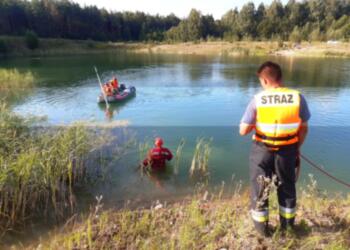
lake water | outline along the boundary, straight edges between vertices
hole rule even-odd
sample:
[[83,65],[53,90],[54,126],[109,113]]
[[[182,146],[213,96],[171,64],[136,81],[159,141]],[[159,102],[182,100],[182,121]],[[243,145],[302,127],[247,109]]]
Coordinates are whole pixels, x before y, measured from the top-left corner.
[[[200,56],[140,55],[121,53],[117,54],[1,60],[0,67],[16,68],[22,71],[32,71],[37,78],[36,88],[23,97],[12,102],[15,111],[23,115],[30,115],[46,116],[49,124],[66,124],[83,120],[96,121],[108,124],[114,121],[127,121],[132,132],[140,142],[151,141],[154,136],[162,136],[167,147],[175,151],[182,138],[186,139],[179,175],[161,179],[165,190],[160,190],[154,182],[140,176],[135,170],[139,156],[137,152],[132,152],[120,161],[113,163],[112,178],[112,185],[103,185],[93,192],[105,194],[105,201],[109,201],[113,204],[120,200],[131,199],[153,199],[157,197],[169,197],[194,192],[193,184],[189,181],[188,174],[197,138],[212,138],[212,152],[210,158],[210,184],[217,187],[224,181],[228,187],[241,179],[244,184],[248,179],[248,156],[251,143],[250,137],[238,137],[238,125],[247,104],[260,88],[255,72],[258,66],[267,59],[275,60],[283,66],[285,85],[301,90],[307,99],[312,113],[310,133],[302,152],[334,175],[350,183],[349,159],[350,123],[350,59],[302,59],[251,57],[233,58],[220,58]],[[98,68],[104,82],[116,75],[121,83],[136,86],[137,96],[124,104],[112,107],[114,117],[106,117],[104,107],[97,105],[96,99],[100,91],[96,76],[93,70],[95,64]],[[333,191],[346,191],[348,190],[316,172],[303,162],[302,178],[301,183],[305,183],[309,173],[314,174],[321,188]]]

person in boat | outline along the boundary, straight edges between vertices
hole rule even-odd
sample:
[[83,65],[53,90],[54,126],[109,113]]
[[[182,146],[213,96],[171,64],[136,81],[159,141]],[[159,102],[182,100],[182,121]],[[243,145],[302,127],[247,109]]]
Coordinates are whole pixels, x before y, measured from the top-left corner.
[[311,116],[306,100],[300,92],[283,86],[281,68],[278,64],[268,61],[261,65],[257,72],[257,74],[263,90],[254,97],[248,106],[240,124],[240,133],[243,137],[253,131],[254,132],[249,164],[251,185],[251,214],[256,230],[265,236],[269,235],[268,226],[269,215],[268,196],[268,187],[273,175],[277,175],[278,185],[277,193],[278,197],[281,228],[283,231],[288,227],[293,228],[296,214],[296,178],[300,169],[300,149],[304,142],[308,132],[308,122]]
[[119,85],[118,81],[116,77],[115,76],[112,80],[104,84],[103,88],[105,93],[107,96],[111,96],[117,94],[119,91]]
[[114,92],[113,88],[110,83],[107,83],[103,85],[103,89],[106,96],[112,96]]
[[112,86],[114,94],[117,94],[119,91],[119,83],[116,77],[112,77],[114,78],[110,81],[110,85]]
[[127,89],[126,88],[125,84],[120,84],[119,91],[123,91]]
[[171,152],[168,148],[163,147],[164,142],[162,138],[159,137],[155,139],[155,147],[150,150],[147,155],[143,162],[143,167],[146,167],[145,168],[150,166],[151,170],[158,171],[162,171],[166,169],[166,162],[172,160],[173,156]]

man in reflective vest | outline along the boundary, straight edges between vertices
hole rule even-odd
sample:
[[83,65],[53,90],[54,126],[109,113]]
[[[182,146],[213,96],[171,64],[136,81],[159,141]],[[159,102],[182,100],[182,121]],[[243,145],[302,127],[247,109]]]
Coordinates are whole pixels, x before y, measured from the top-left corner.
[[296,166],[298,165],[299,151],[306,137],[308,129],[308,121],[311,116],[305,99],[298,91],[283,87],[282,80],[282,71],[278,64],[271,62],[266,62],[260,66],[257,72],[263,91],[257,94],[249,104],[241,121],[240,130],[241,135],[247,135],[254,130],[253,141],[249,162],[250,168],[251,194],[251,214],[256,228],[262,235],[268,235],[268,193],[273,174],[277,176],[278,184],[277,188],[281,228],[293,227],[296,210],[296,189],[295,185],[296,179]]
[[146,167],[150,165],[152,170],[158,171],[165,170],[166,165],[166,161],[170,161],[173,157],[172,153],[171,152],[168,148],[163,147],[163,140],[159,137],[155,139],[155,147],[148,152],[146,159],[144,159],[143,163],[144,167]]

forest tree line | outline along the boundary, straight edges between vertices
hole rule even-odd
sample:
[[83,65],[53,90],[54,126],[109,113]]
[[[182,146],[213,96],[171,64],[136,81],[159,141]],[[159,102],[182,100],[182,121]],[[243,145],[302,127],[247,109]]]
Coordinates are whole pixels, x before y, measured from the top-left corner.
[[261,4],[256,6],[251,2],[244,5],[240,10],[236,9],[230,10],[217,21],[212,15],[203,15],[200,11],[193,9],[187,18],[181,19],[172,14],[167,16],[151,15],[140,12],[119,12],[109,11],[92,6],[83,6],[68,0],[34,0],[30,1],[18,0],[0,0],[0,35],[20,36],[29,31],[43,38],[90,39],[100,41],[156,41],[179,42],[219,39],[231,41],[248,40],[280,40],[297,42],[301,41],[350,40],[350,0],[315,0],[301,1],[291,0],[284,5],[278,0],[273,1],[270,5]]

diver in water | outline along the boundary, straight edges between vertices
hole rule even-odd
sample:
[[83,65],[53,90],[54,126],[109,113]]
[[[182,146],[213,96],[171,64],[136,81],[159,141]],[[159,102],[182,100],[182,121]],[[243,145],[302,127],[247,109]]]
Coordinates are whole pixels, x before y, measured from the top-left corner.
[[172,160],[173,156],[171,152],[168,148],[163,147],[164,141],[163,143],[163,139],[159,137],[155,139],[155,147],[150,150],[147,155],[143,162],[143,166],[146,167],[150,166],[151,169],[157,171],[162,171],[166,169],[166,162]]

